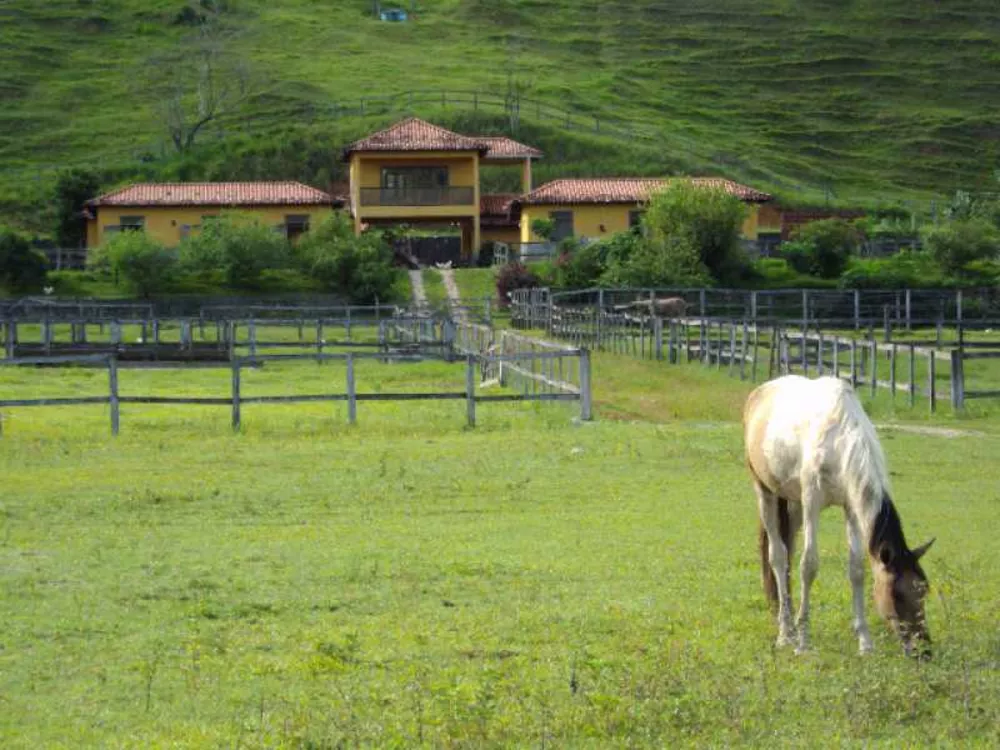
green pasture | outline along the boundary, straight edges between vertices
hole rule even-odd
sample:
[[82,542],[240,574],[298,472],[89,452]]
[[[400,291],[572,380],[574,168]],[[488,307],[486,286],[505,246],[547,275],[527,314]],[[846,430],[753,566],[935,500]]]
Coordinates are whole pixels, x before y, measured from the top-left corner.
[[[695,365],[674,367],[604,353],[594,357],[596,422],[578,423],[573,406],[480,405],[479,427],[466,429],[462,402],[359,404],[359,424],[348,427],[343,404],[246,405],[242,433],[231,433],[226,407],[122,406],[122,435],[110,438],[105,407],[21,408],[5,412],[0,454],[0,741],[6,747],[65,747],[608,746],[995,745],[1000,739],[1000,644],[996,631],[1000,585],[993,534],[998,498],[991,470],[1000,439],[988,420],[947,420],[952,432],[882,430],[909,541],[939,538],[926,563],[934,590],[928,606],[936,657],[928,665],[906,660],[881,626],[875,656],[859,659],[850,627],[842,524],[833,511],[822,518],[821,566],[814,599],[815,653],[802,658],[772,649],[774,629],[758,588],[755,508],[743,466],[737,414],[749,385]],[[7,397],[103,393],[107,375],[99,370],[0,369],[0,391]],[[358,390],[461,389],[461,364],[358,365]],[[323,392],[344,382],[341,365],[307,363],[246,371],[243,384],[247,394]],[[227,394],[228,370],[121,370],[121,393]],[[905,424],[904,416],[875,405],[877,421]]]

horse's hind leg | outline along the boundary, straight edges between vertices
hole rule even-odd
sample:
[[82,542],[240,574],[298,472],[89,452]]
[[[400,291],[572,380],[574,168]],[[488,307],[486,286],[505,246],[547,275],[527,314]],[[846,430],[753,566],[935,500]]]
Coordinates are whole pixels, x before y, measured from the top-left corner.
[[778,504],[778,498],[759,482],[755,480],[754,484],[758,500],[758,505],[761,522],[767,536],[769,561],[777,588],[778,604],[778,624],[779,632],[777,642],[778,647],[794,644],[794,635],[790,611],[790,602],[788,580],[788,551],[785,542],[782,538]]

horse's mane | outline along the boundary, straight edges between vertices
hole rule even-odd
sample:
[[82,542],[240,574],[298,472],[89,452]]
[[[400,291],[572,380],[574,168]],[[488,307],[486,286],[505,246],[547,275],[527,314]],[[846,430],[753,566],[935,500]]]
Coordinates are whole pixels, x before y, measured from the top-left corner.
[[881,499],[880,506],[875,518],[869,538],[869,553],[873,556],[877,556],[883,547],[887,547],[892,551],[894,559],[899,559],[909,551],[902,528],[901,520],[889,495],[885,494]]
[[853,509],[870,539],[886,505],[895,514],[890,498],[891,490],[886,459],[874,427],[851,388],[845,386],[838,399],[837,430],[838,451],[841,459],[841,474]]

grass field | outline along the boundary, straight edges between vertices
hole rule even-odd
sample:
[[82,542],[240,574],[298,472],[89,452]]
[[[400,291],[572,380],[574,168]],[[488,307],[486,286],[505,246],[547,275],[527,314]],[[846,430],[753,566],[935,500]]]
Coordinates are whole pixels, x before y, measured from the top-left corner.
[[[300,178],[322,183],[342,176],[336,147],[398,116],[341,120],[328,106],[335,101],[356,105],[359,98],[413,91],[478,90],[502,97],[512,74],[530,99],[591,116],[633,122],[659,135],[646,147],[617,137],[598,143],[566,133],[558,122],[538,120],[529,102],[521,108],[522,136],[547,151],[536,179],[561,175],[713,171],[800,199],[874,202],[941,197],[958,188],[991,185],[997,154],[992,71],[999,52],[1000,11],[986,0],[961,0],[944,5],[895,1],[874,4],[732,0],[612,3],[517,0],[424,0],[406,24],[373,21],[368,0],[333,3],[247,0],[228,3],[229,54],[252,69],[255,94],[244,110],[207,129],[202,148],[186,160],[170,159],[159,95],[138,85],[154,56],[172,52],[192,29],[181,21],[183,0],[119,0],[98,5],[74,0],[8,0],[0,12],[10,56],[0,78],[5,107],[0,119],[0,178],[12,205],[23,205],[52,167],[79,163],[114,168],[142,161],[142,175],[165,178]],[[476,111],[431,103],[418,112],[453,127],[475,127]]]
[[[597,354],[595,364],[597,422],[575,423],[572,408],[483,405],[478,428],[466,430],[460,403],[362,405],[356,428],[333,406],[246,407],[244,432],[231,434],[225,409],[126,406],[119,439],[109,438],[103,408],[20,409],[7,416],[0,446],[0,738],[4,747],[165,746],[331,747],[338,746],[784,746],[826,744],[991,746],[1000,741],[1000,642],[995,629],[1000,578],[992,535],[998,498],[990,471],[1000,436],[956,421],[957,437],[893,430],[882,431],[910,543],[938,535],[926,566],[934,588],[928,611],[937,653],[928,665],[906,661],[881,627],[875,657],[860,660],[851,634],[842,527],[834,512],[824,517],[814,609],[815,654],[802,658],[771,650],[774,630],[758,589],[755,508],[742,464],[738,413],[748,386],[712,372]],[[225,393],[225,371],[122,371],[122,392]],[[104,388],[97,371],[1,371],[2,392],[28,395]],[[342,381],[335,365],[267,369],[245,375],[248,391],[313,391]],[[462,376],[444,364],[426,364],[360,372],[359,388],[449,386]]]

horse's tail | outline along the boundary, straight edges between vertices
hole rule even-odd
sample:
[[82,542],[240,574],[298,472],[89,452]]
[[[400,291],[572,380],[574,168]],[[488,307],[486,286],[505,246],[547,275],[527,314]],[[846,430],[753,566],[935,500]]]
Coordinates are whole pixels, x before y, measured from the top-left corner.
[[[779,599],[777,583],[769,560],[769,540],[762,522],[759,527],[759,542],[761,565],[762,582],[766,598],[772,607],[777,607]],[[786,589],[789,585],[792,554],[793,538],[787,500],[783,498],[777,498],[780,536],[786,547],[789,563],[786,575]]]

